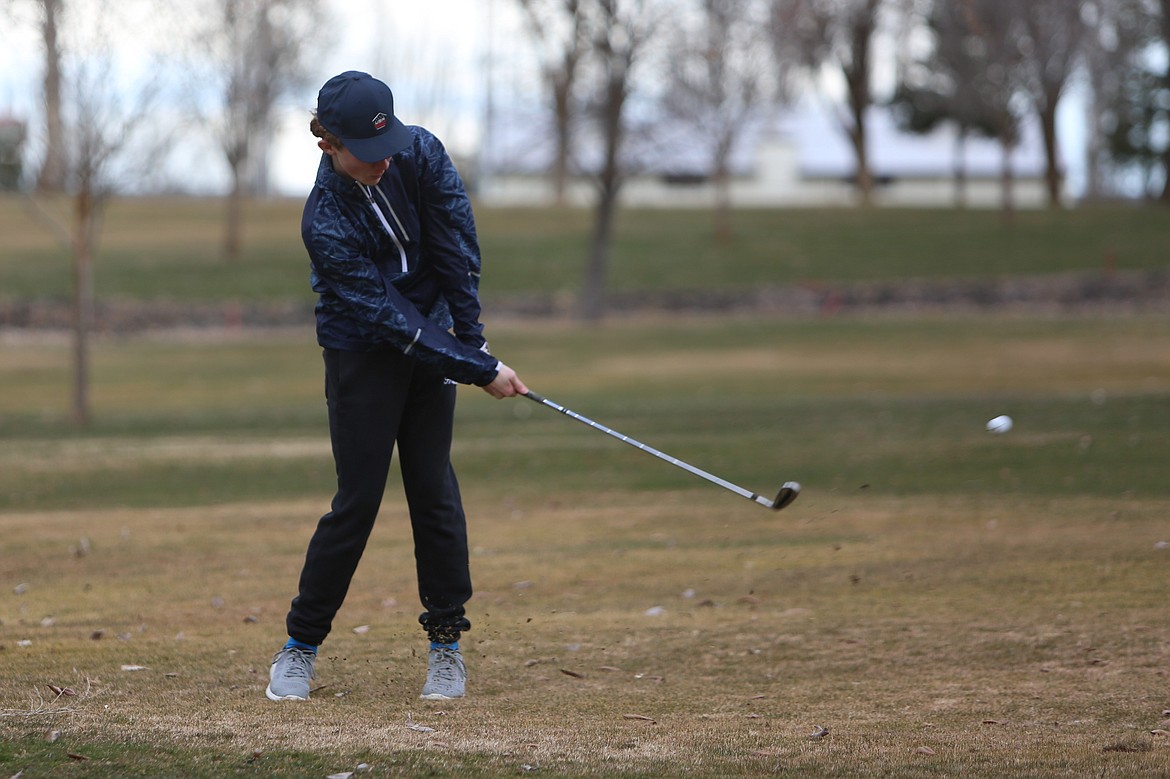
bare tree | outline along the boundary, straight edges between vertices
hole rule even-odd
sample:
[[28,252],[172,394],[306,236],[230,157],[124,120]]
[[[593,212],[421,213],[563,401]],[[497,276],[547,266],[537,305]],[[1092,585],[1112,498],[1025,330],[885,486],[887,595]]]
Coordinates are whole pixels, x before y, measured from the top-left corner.
[[771,28],[778,61],[785,62],[795,54],[808,73],[814,76],[824,67],[836,68],[843,78],[846,90],[845,110],[839,113],[839,120],[853,150],[856,164],[856,183],[862,205],[871,205],[874,183],[869,159],[867,111],[873,103],[872,83],[873,44],[883,10],[895,7],[896,0],[772,0]]
[[90,18],[75,21],[75,45],[58,50],[61,81],[60,105],[62,133],[71,140],[57,160],[65,172],[65,189],[71,197],[71,222],[66,229],[40,207],[36,212],[69,249],[72,259],[73,292],[72,311],[73,363],[71,401],[71,419],[76,426],[87,426],[91,420],[90,397],[90,336],[94,307],[94,263],[104,208],[117,186],[116,164],[127,161],[127,150],[133,150],[133,161],[128,167],[149,170],[162,148],[157,136],[150,137],[148,121],[160,90],[157,69],[133,90],[124,89],[125,74],[119,74],[110,30],[118,24],[118,13],[106,3],[98,2],[89,6]]
[[1046,159],[1046,184],[1050,206],[1060,207],[1062,199],[1064,173],[1059,153],[1056,120],[1057,109],[1072,76],[1085,50],[1089,30],[1082,16],[1083,3],[1072,0],[1030,0],[1026,3],[1012,3],[1021,16],[1020,32],[1023,37],[1020,43],[1027,76],[1025,83],[1030,100],[1041,127]]
[[589,321],[601,320],[606,308],[605,294],[611,261],[613,237],[620,192],[629,173],[623,157],[627,126],[626,112],[634,84],[634,71],[655,31],[658,21],[654,0],[583,0],[590,14],[591,60],[597,71],[595,85],[588,103],[602,145],[601,160],[595,176],[598,192],[594,223],[582,296],[582,317]]
[[954,159],[955,203],[959,208],[966,205],[966,180],[965,151],[967,139],[972,135],[996,138],[1003,123],[1000,117],[1011,94],[999,91],[981,83],[997,70],[988,60],[992,50],[971,27],[978,20],[966,6],[965,0],[935,0],[925,11],[924,29],[931,34],[931,46],[917,58],[910,58],[901,72],[900,82],[890,103],[895,120],[903,130],[918,133],[932,132],[942,123],[951,122],[956,128]]
[[1151,51],[1162,44],[1159,4],[1170,0],[1091,0],[1085,7],[1086,23],[1093,32],[1086,50],[1085,63],[1091,90],[1086,129],[1089,135],[1086,153],[1087,175],[1086,197],[1093,199],[1113,193],[1113,173],[1118,166],[1127,167],[1133,164],[1147,172],[1147,186],[1143,186],[1143,194],[1148,193],[1154,169],[1163,166],[1159,151],[1151,143],[1158,134],[1156,127],[1160,116],[1164,127],[1170,125],[1170,77],[1155,73],[1151,66],[1158,60],[1149,56]]
[[964,27],[962,44],[965,54],[973,60],[970,70],[975,97],[994,130],[1001,147],[1001,206],[1004,222],[1014,222],[1014,173],[1011,157],[1020,140],[1021,124],[1018,96],[1024,87],[1024,56],[1020,46],[1019,19],[1014,4],[1003,0],[942,0],[957,3]]
[[683,15],[673,29],[666,51],[671,63],[667,70],[664,103],[667,115],[698,131],[700,141],[709,143],[710,168],[716,194],[715,222],[717,236],[724,242],[732,237],[731,204],[731,157],[751,119],[762,118],[769,73],[761,3],[756,0],[694,0],[696,13],[692,16]]
[[566,201],[573,145],[573,131],[576,111],[575,94],[581,64],[589,49],[586,11],[581,0],[517,0],[523,11],[525,20],[539,51],[541,75],[547,89],[552,109],[555,143],[551,172],[556,203],[562,206]]
[[259,173],[265,171],[267,148],[260,142],[269,137],[279,99],[308,82],[310,46],[318,44],[323,15],[320,0],[209,0],[211,4],[210,22],[205,34],[208,49],[217,70],[220,94],[219,141],[231,173],[231,188],[226,203],[222,253],[229,261],[238,259],[242,243],[243,208],[246,196],[256,193]]
[[19,11],[26,8],[34,17],[32,23],[38,31],[42,46],[43,70],[41,75],[43,120],[43,157],[35,178],[35,189],[42,194],[65,192],[67,171],[64,161],[66,156],[64,124],[62,117],[62,49],[60,39],[66,11],[64,0],[6,0],[2,7],[13,17],[14,24],[30,22]]

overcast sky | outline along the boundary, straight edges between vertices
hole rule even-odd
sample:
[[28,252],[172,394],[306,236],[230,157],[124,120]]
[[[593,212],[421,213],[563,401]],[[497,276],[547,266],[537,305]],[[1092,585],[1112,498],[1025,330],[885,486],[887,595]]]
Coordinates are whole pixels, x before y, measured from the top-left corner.
[[[320,84],[336,73],[352,69],[373,73],[392,85],[403,121],[430,126],[454,150],[470,154],[477,146],[484,105],[485,66],[491,40],[517,39],[518,18],[513,0],[429,0],[409,3],[397,0],[324,0],[331,17],[330,44],[311,56],[316,61],[314,85],[283,103],[273,143],[272,175],[280,191],[305,192],[312,183],[318,153],[306,126]],[[27,23],[14,25],[10,17],[0,16],[0,114],[34,122],[34,135],[39,129],[42,57],[36,31]],[[108,3],[107,7],[132,19],[131,23],[112,24],[115,44],[126,68],[150,67],[154,57],[167,57],[167,34],[159,21],[152,30],[153,9],[167,8],[156,0],[137,2],[144,7],[134,10],[135,0]],[[227,165],[217,159],[210,165],[207,156],[216,154],[208,139],[178,127],[173,140],[177,143],[170,166],[213,187],[226,185]],[[70,14],[85,14],[102,4],[100,0],[68,0]],[[31,21],[30,4],[16,0],[14,6],[25,22]]]

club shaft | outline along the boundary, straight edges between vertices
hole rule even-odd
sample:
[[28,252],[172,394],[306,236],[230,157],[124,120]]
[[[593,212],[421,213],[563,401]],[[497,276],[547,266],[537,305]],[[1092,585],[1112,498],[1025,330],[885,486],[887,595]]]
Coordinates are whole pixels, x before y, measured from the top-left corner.
[[674,457],[606,426],[533,392],[529,391],[525,396],[532,400],[555,410],[569,417],[693,474],[720,486],[745,498],[770,508],[774,505],[772,500],[743,488],[717,476]]

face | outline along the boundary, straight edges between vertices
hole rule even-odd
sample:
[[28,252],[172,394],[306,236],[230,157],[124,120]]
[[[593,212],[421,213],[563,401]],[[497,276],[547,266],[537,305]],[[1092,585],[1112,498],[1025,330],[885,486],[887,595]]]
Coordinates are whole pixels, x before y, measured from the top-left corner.
[[375,186],[388,169],[392,160],[388,158],[372,163],[362,162],[346,149],[335,147],[321,139],[317,145],[332,158],[334,170],[339,173],[367,186]]

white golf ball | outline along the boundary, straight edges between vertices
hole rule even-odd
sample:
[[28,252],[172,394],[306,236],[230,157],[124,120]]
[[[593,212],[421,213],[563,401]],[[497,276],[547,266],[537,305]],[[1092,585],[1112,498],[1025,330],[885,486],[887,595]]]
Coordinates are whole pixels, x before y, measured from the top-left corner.
[[1013,421],[1010,416],[1004,415],[1000,415],[988,421],[985,428],[990,432],[998,434],[1002,434],[1011,430],[1013,426]]

